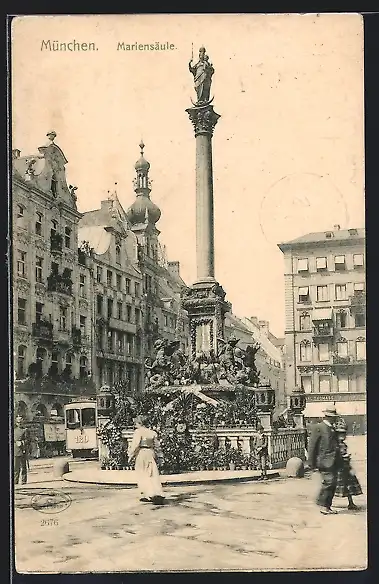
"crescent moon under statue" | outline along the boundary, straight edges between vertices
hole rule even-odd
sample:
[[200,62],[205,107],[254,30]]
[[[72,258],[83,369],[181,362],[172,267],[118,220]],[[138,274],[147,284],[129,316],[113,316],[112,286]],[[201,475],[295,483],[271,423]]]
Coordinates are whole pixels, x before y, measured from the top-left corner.
[[191,102],[194,106],[199,108],[208,106],[209,105],[213,102],[214,98],[214,95],[211,99],[205,102],[199,104],[194,102],[193,102],[192,98],[190,98]]

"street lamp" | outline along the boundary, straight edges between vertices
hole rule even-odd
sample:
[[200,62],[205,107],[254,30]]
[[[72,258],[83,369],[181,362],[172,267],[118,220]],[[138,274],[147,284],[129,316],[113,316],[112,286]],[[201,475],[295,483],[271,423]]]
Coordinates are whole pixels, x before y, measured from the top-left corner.
[[257,411],[258,416],[262,425],[265,430],[268,430],[272,428],[272,416],[275,406],[275,390],[271,386],[271,382],[267,379],[262,379],[257,387],[254,391],[255,395],[255,404]]

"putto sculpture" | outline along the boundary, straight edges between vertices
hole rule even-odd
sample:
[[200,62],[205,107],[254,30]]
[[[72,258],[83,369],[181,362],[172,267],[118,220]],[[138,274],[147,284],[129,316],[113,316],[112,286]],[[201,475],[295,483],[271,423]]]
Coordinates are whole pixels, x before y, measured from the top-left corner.
[[213,73],[214,75],[214,69],[212,64],[209,60],[209,57],[206,53],[206,49],[202,46],[199,50],[199,56],[197,64],[193,64],[193,56],[189,63],[189,71],[194,75],[194,83],[197,99],[196,106],[203,106],[210,103],[210,92]]
[[259,373],[256,368],[255,361],[255,355],[259,348],[259,344],[249,345],[245,348],[238,347],[239,340],[232,336],[227,340],[219,339],[221,347],[216,355],[212,349],[208,352],[200,352],[193,357],[186,356],[180,347],[180,341],[168,341],[164,339],[157,340],[154,345],[156,354],[152,363],[147,359],[145,363],[146,376],[145,385],[147,390],[160,388],[166,386],[179,386],[196,384],[201,385],[234,385],[255,386],[259,381]]

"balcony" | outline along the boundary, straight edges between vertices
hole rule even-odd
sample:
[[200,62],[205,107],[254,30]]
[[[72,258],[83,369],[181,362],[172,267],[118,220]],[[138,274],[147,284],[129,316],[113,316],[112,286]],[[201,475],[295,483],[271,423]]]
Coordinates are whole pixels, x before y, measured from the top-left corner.
[[313,338],[314,342],[318,342],[322,343],[323,341],[327,341],[333,338],[334,332],[334,330],[332,326],[327,326],[323,327],[313,327]]
[[58,273],[51,273],[47,279],[47,288],[48,292],[56,292],[62,294],[68,295],[72,295],[72,282],[71,278],[64,277]]
[[53,324],[47,321],[41,320],[32,324],[32,336],[40,340],[53,341]]
[[51,233],[50,240],[50,246],[51,252],[56,253],[62,253],[63,247],[63,238],[61,234],[57,233]]
[[352,358],[351,356],[347,356],[333,355],[333,365],[337,365],[344,366],[348,365],[352,363]]
[[136,324],[121,320],[111,317],[109,320],[109,326],[111,329],[115,329],[133,334],[137,333],[136,332]]
[[72,343],[72,336],[71,332],[67,329],[60,329],[54,333],[54,341],[61,345],[66,346],[70,346]]
[[81,346],[82,344],[82,336],[80,328],[74,327],[72,329],[72,338],[73,346],[76,347],[76,348]]
[[364,314],[366,309],[366,296],[364,291],[360,292],[355,292],[353,296],[350,297],[350,306],[351,312],[357,314],[357,313],[362,314]]

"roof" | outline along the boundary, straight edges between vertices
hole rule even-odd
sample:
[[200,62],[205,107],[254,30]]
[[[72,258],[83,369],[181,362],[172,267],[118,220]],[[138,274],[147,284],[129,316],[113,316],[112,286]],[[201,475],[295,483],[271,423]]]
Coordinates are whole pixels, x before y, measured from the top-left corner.
[[349,229],[328,230],[320,232],[314,232],[307,234],[286,242],[279,243],[278,246],[281,250],[290,247],[294,247],[298,245],[314,243],[330,243],[336,241],[340,242],[343,241],[348,241],[361,240],[365,238],[365,228],[351,228]]

